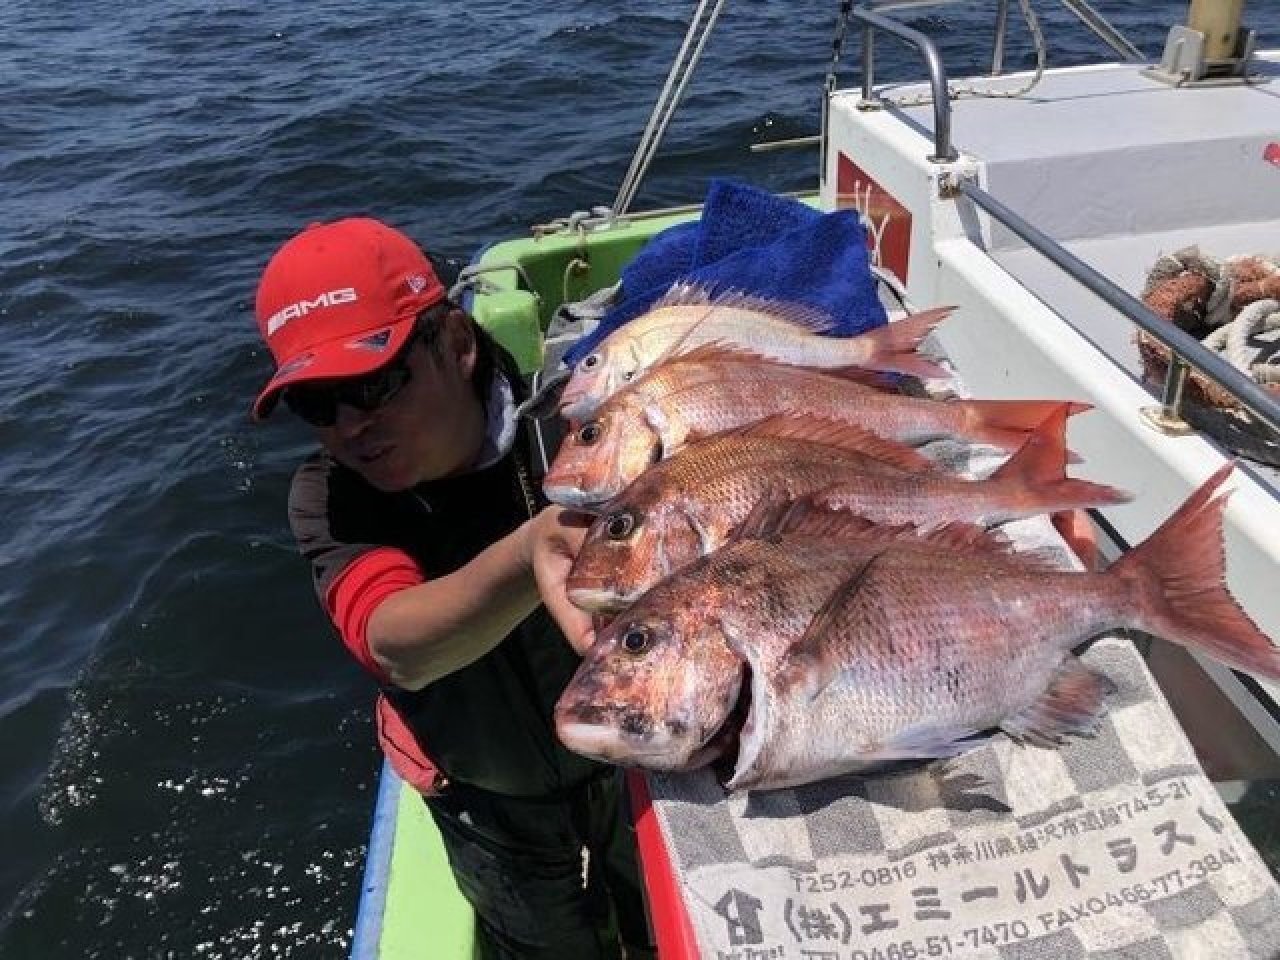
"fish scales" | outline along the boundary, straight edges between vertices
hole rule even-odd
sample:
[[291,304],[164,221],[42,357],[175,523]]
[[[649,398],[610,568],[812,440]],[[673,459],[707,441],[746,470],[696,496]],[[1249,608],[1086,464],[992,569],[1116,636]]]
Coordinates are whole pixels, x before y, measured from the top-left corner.
[[571,599],[586,609],[616,609],[686,563],[722,545],[758,502],[767,498],[813,496],[824,505],[846,509],[882,524],[911,523],[930,528],[956,520],[983,524],[1037,512],[1118,502],[1128,498],[1117,490],[1065,477],[1065,410],[1045,422],[1011,461],[987,481],[970,481],[944,474],[913,450],[855,428],[828,421],[781,417],[692,444],[671,458],[652,467],[602,509],[580,549],[567,583]]
[[[726,636],[741,636],[765,621],[773,626],[771,636],[779,641],[801,637],[808,623],[808,612],[817,607],[839,582],[839,572],[813,573],[823,545],[760,540],[739,551],[696,562],[682,574],[659,583],[637,605],[615,618],[602,630],[557,704],[555,715],[559,736],[569,747],[592,757],[668,770],[694,769],[713,758],[704,748],[727,722],[742,687],[743,662],[726,643]],[[628,650],[627,639],[639,635],[644,641],[640,653]]]
[[603,509],[579,551],[567,583],[571,599],[586,609],[616,609],[662,578],[723,544],[763,497],[780,494],[793,497],[824,488],[847,477],[852,469],[901,477],[910,470],[931,469],[931,465],[908,448],[889,444],[861,430],[823,421],[797,422],[785,417],[694,444],[680,454],[650,469]]
[[[996,728],[1034,745],[1049,745],[1092,729],[1105,706],[1107,683],[1068,653],[1076,644],[1111,629],[1136,626],[1260,677],[1280,678],[1280,652],[1225,588],[1222,518],[1227,496],[1218,494],[1232,467],[1228,464],[1211,477],[1155,532],[1102,573],[1061,572],[1039,557],[1008,553],[1009,546],[973,529],[947,527],[921,534],[913,528],[877,528],[858,518],[801,504],[756,508],[730,543],[659,583],[602,629],[556,708],[557,729],[567,746],[593,756],[687,770],[725,749],[727,731],[740,733],[730,789],[774,789],[907,759],[953,757]],[[598,722],[600,701],[650,719],[630,726]]]
[[[826,539],[780,535],[745,539],[699,560],[652,588],[634,605],[611,621],[600,633],[556,707],[557,728],[564,743],[588,755],[620,762],[638,762],[653,769],[691,769],[710,758],[699,752],[727,720],[742,679],[742,654],[733,652],[734,643],[750,643],[752,650],[774,658],[805,635],[815,614],[867,554],[867,549],[835,544],[838,556],[833,560],[833,544]],[[906,544],[903,551],[944,570],[961,561],[926,544]],[[624,642],[630,630],[646,632],[650,644],[640,653],[627,652]],[[678,732],[662,719],[678,718]],[[645,724],[630,719],[649,715]]]
[[549,498],[569,506],[594,507],[618,494],[651,464],[674,454],[691,440],[745,426],[779,414],[808,415],[858,426],[883,438],[913,445],[948,436],[1015,450],[1040,423],[1065,405],[1070,413],[1088,409],[1085,405],[1045,401],[934,401],[886,393],[829,373],[789,366],[718,348],[701,348],[660,365],[610,399],[587,422],[568,434],[543,484]]
[[645,313],[615,331],[576,364],[561,397],[561,409],[564,416],[579,419],[592,413],[604,400],[662,360],[713,343],[733,344],[779,361],[807,366],[829,368],[859,366],[872,370],[887,370],[929,377],[946,377],[948,372],[914,352],[920,341],[950,314],[950,307],[930,310],[854,337],[821,336],[837,327],[832,317],[813,308],[731,293],[715,297],[695,286],[681,285]]
[[[930,756],[948,744],[996,726],[1043,693],[1068,648],[1124,620],[1135,603],[1131,584],[1101,575],[1016,571],[1007,563],[975,557],[929,569],[891,549],[879,555],[852,595],[828,613],[827,628],[784,650],[768,643],[754,650],[749,633],[740,646],[762,679],[753,688],[753,704],[760,704],[765,728],[758,732],[765,745],[756,760],[762,782],[774,787],[870,768],[899,758],[913,746]],[[912,731],[929,730],[934,741],[911,742]],[[750,782],[750,769],[737,776],[738,786]],[[842,554],[835,562],[846,566],[852,559]]]

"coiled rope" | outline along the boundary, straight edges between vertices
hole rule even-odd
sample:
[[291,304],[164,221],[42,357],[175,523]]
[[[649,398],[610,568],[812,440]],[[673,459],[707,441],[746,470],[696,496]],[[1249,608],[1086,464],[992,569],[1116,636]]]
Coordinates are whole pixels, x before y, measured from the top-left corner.
[[1161,256],[1149,272],[1142,299],[1153,311],[1200,339],[1202,343],[1259,383],[1275,389],[1280,383],[1280,255],[1243,255],[1220,259],[1204,254],[1194,246]]

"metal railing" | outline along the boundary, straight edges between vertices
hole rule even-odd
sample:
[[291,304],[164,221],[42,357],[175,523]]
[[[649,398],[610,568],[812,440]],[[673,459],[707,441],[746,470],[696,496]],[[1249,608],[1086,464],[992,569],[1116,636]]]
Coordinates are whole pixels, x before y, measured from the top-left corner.
[[[951,92],[938,50],[928,36],[884,15],[882,11],[944,5],[957,0],[870,0],[870,4],[853,8],[849,16],[862,25],[862,80],[861,95],[866,109],[875,109],[881,102],[874,92],[875,62],[875,31],[882,31],[916,47],[923,54],[929,79],[934,116],[935,153],[928,158],[933,162],[946,163],[955,160],[957,155],[951,142]],[[1085,0],[1061,0],[1062,4],[1092,32],[1127,61],[1143,61],[1143,55]],[[1009,0],[998,0],[993,44],[991,74],[996,77],[1002,73],[1006,38]],[[1042,42],[1030,8],[1024,3],[1024,11],[1038,42]]]
[[950,163],[958,156],[951,143],[951,105],[946,73],[936,46],[928,36],[897,21],[864,8],[854,8],[851,17],[862,24],[862,99],[867,106],[874,108],[877,102],[874,90],[874,36],[878,29],[918,48],[924,56],[932,94],[935,152],[927,159],[937,163]]
[[1167,426],[1182,422],[1181,409],[1182,395],[1189,372],[1193,369],[1226,391],[1254,416],[1280,435],[1280,402],[1245,374],[1191,336],[1157,315],[1141,301],[1066,250],[1059,244],[977,185],[962,179],[956,185],[957,190],[1069,275],[1122,314],[1170,351],[1169,369],[1165,380],[1159,416]]
[[[1132,62],[1141,62],[1147,60],[1145,56],[1107,20],[1085,0],[1060,0],[1063,6],[1080,21],[1082,25],[1125,60]],[[998,0],[997,4],[995,45],[993,51],[993,76],[1001,73],[1004,43],[1007,33],[1008,0]],[[962,0],[869,0],[865,8],[877,12],[949,5]]]

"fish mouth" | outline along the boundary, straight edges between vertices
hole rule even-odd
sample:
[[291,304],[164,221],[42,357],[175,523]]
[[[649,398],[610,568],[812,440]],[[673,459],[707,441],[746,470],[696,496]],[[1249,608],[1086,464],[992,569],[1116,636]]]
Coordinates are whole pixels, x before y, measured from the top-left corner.
[[636,591],[621,593],[609,587],[601,586],[599,580],[577,580],[570,578],[566,584],[566,593],[570,601],[580,609],[595,613],[615,613],[631,605],[641,594]]
[[668,755],[661,750],[640,750],[614,727],[606,723],[587,723],[583,721],[562,721],[556,724],[556,733],[564,746],[577,753],[614,763],[637,763],[644,764],[646,759]]
[[673,754],[669,748],[656,744],[649,749],[643,749],[612,725],[566,720],[556,723],[557,735],[564,746],[582,755],[606,762],[629,766],[639,766],[656,770],[689,770],[686,756],[680,753]]
[[548,500],[560,505],[590,512],[597,512],[598,507],[607,499],[600,496],[587,493],[579,486],[567,483],[550,483],[544,482],[543,491]]
[[580,389],[566,389],[562,393],[560,399],[559,414],[566,419],[577,421],[584,419],[594,412],[598,405],[594,403],[589,393]]
[[689,749],[672,749],[673,743],[668,737],[632,736],[617,721],[615,713],[607,710],[603,720],[598,719],[600,711],[585,712],[578,708],[557,708],[555,712],[555,730],[560,743],[574,752],[604,762],[661,771],[686,772],[710,766],[721,784],[730,778],[737,763],[742,730],[749,721],[752,684],[751,671],[747,667],[722,722],[700,744]]

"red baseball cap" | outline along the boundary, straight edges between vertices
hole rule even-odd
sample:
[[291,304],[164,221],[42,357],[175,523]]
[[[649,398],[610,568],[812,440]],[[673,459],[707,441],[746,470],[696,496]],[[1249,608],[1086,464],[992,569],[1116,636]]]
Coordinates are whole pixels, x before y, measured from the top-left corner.
[[257,291],[256,312],[258,326],[277,363],[277,370],[256,399],[251,415],[260,420],[270,413],[284,388],[299,382],[360,376],[377,369],[394,357],[411,335],[418,313],[446,298],[446,290],[422,250],[404,234],[376,220],[367,218],[350,218],[326,224],[312,224],[283,245],[266,266]]

